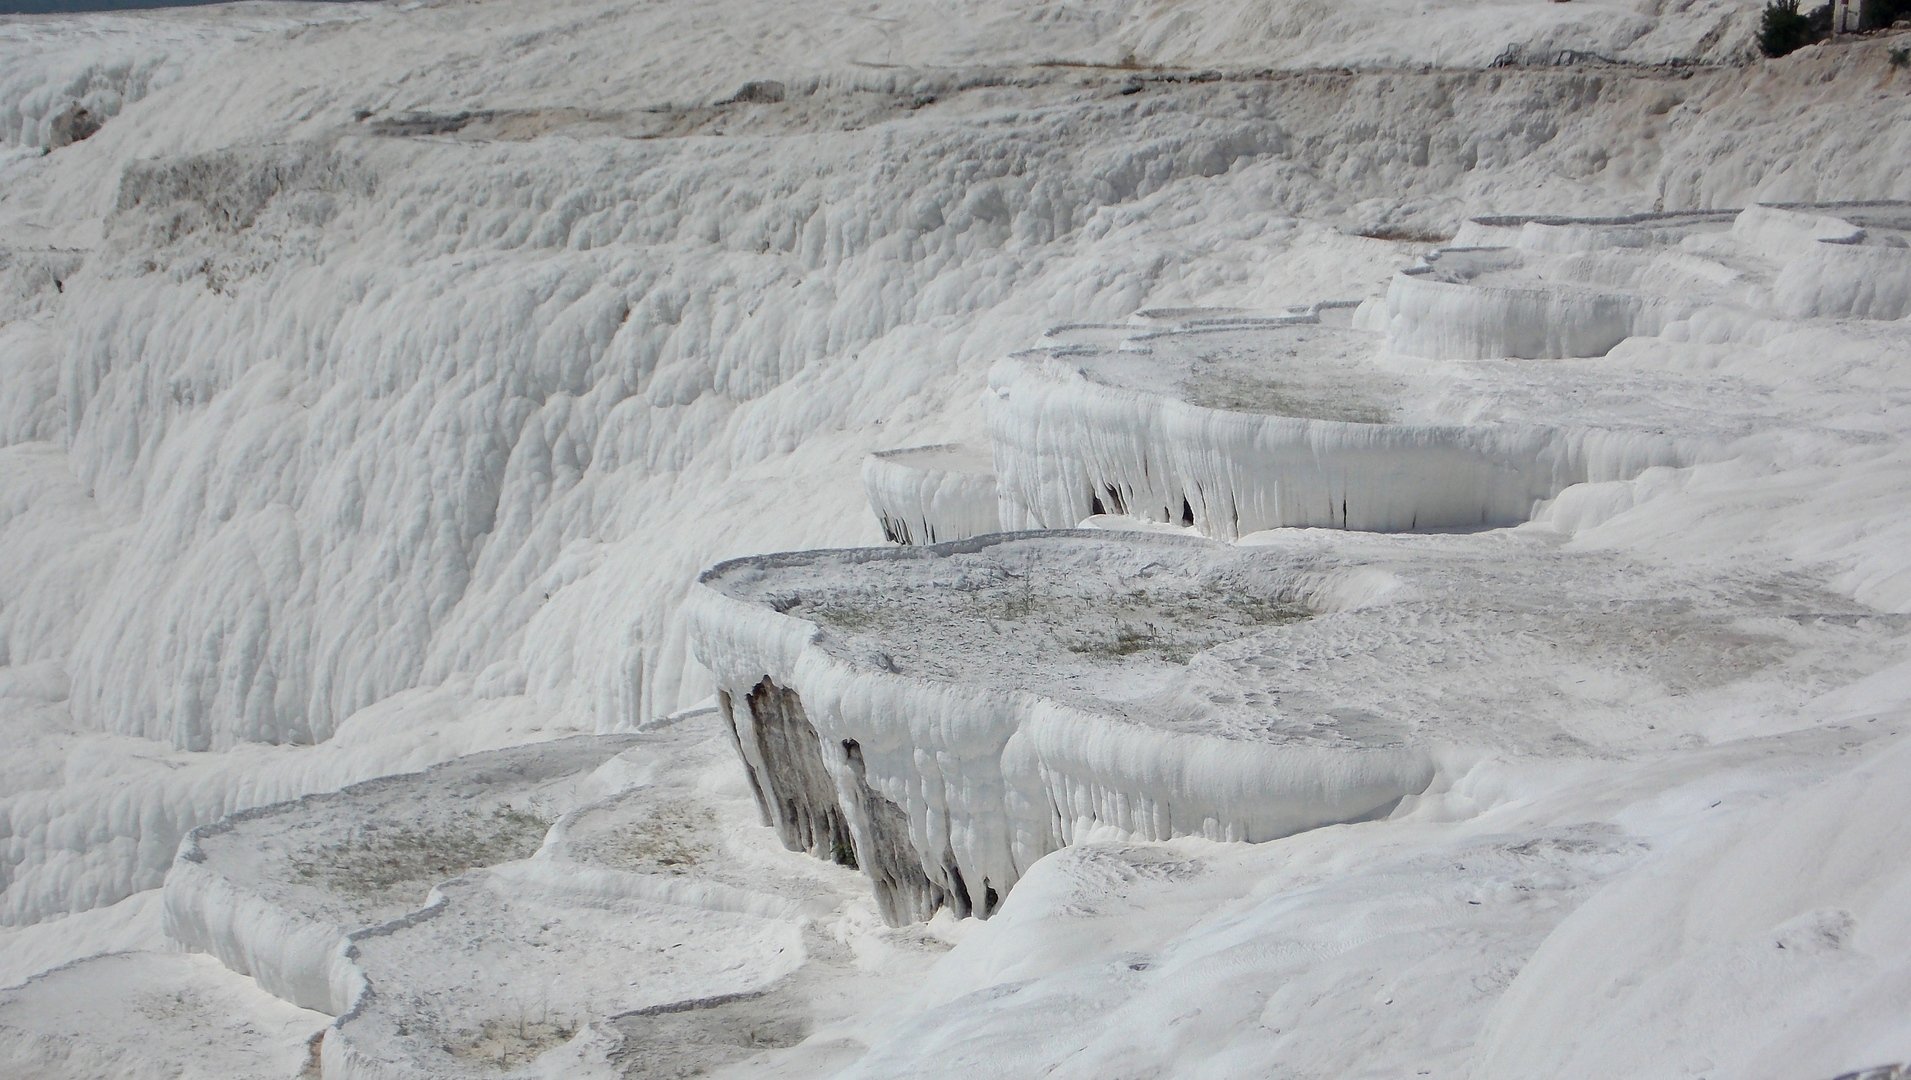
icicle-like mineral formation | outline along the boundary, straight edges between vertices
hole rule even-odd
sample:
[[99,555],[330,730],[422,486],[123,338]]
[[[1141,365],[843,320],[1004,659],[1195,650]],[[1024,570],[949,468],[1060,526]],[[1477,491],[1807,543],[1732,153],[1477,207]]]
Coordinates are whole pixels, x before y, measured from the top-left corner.
[[862,474],[870,505],[880,520],[887,540],[902,544],[929,544],[960,540],[1001,530],[997,490],[989,451],[951,444],[879,452],[866,459]]

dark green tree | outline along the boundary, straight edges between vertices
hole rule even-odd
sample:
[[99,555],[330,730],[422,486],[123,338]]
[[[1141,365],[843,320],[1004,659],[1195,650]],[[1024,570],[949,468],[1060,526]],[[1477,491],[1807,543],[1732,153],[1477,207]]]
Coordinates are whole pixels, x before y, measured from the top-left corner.
[[1911,17],[1911,0],[1869,0],[1863,7],[1861,28],[1866,31],[1887,28],[1900,18]]
[[1762,53],[1768,57],[1779,57],[1790,53],[1816,40],[1809,17],[1800,13],[1798,0],[1771,0],[1764,8],[1758,36],[1758,45]]

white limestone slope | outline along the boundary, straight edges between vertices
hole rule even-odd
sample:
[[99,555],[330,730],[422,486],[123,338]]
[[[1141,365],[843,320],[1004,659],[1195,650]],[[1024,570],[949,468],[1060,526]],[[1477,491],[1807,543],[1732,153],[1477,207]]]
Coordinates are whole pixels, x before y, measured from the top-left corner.
[[[987,366],[1046,324],[1199,304],[1262,308],[1379,287],[1408,245],[1352,235],[1444,233],[1466,212],[1572,212],[1911,196],[1911,121],[1883,41],[1851,43],[1749,68],[1418,70],[1420,64],[1481,64],[1506,48],[1580,48],[1645,60],[1734,56],[1756,5],[1377,5],[889,4],[791,17],[785,4],[479,1],[271,11],[245,39],[200,27],[261,9],[131,16],[127,21],[5,20],[0,123],[32,142],[72,94],[111,115],[97,136],[44,157],[19,145],[0,160],[0,737],[0,918],[10,924],[5,969],[29,974],[154,928],[60,919],[158,886],[184,833],[233,811],[531,739],[620,728],[708,693],[676,613],[696,569],[726,556],[877,538],[856,481],[864,456],[887,447],[979,441]],[[1785,558],[1867,604],[1907,604],[1895,328],[1789,323],[1775,310],[1668,326],[1664,353],[1618,346],[1627,364],[1727,372],[1839,422],[1775,428],[1729,462],[1567,490],[1546,518],[1564,531],[1669,558]],[[1798,311],[1884,313],[1852,283],[1817,297],[1830,270],[1799,278]],[[1783,719],[1750,706],[1715,719],[1720,732]],[[1485,381],[1458,382],[1452,401],[1496,408]]]
[[[1483,1040],[1481,1075],[1495,1078],[1531,1075],[1584,1076],[1661,1068],[1670,1062],[1749,1075],[1834,1075],[1855,1065],[1892,1062],[1904,1056],[1911,978],[1904,961],[1911,938],[1902,896],[1908,886],[1903,805],[1911,748],[1901,737],[1816,786],[1777,800],[1706,836],[1675,857],[1652,859],[1574,912],[1541,946],[1495,1008]],[[1543,1046],[1525,1035],[1534,1029],[1560,1033]],[[1879,718],[1901,726],[1904,712]]]
[[[178,835],[233,809],[437,760],[404,735],[381,747],[395,695],[411,690],[518,702],[517,731],[611,729],[707,693],[673,612],[696,569],[725,554],[875,538],[854,478],[869,450],[976,435],[974,415],[946,404],[977,400],[988,362],[1060,318],[1112,319],[1146,305],[1256,303],[1269,294],[1355,295],[1379,282],[1403,249],[1295,218],[1296,213],[1436,222],[1468,202],[1618,206],[1659,187],[1674,202],[1760,191],[1776,140],[1733,142],[1702,189],[1646,157],[1592,161],[1573,148],[1590,140],[1702,144],[1735,117],[1731,72],[1668,80],[1552,71],[1188,76],[1048,65],[1055,57],[1116,60],[1122,13],[1077,22],[1000,11],[960,28],[927,21],[899,37],[853,19],[820,52],[770,33],[742,52],[725,35],[749,19],[596,3],[518,6],[355,7],[362,20],[260,37],[132,105],[87,142],[7,165],[0,245],[30,267],[6,293],[0,428],[21,466],[0,471],[24,559],[0,564],[0,635],[35,689],[7,721],[45,735],[16,743],[19,774],[42,778],[5,794],[10,920],[104,904],[157,884]],[[148,739],[197,750],[333,739],[358,732],[350,769],[299,753],[268,769],[152,766]],[[1900,174],[1849,154],[1812,178],[1770,180],[1783,195],[1892,193]],[[782,76],[784,102],[721,105],[745,80]],[[444,757],[509,741],[488,730],[444,735]],[[1881,155],[1900,137],[1887,112],[1865,115]],[[466,42],[466,66],[418,60],[446,41]],[[1876,57],[1825,61],[1855,79],[1885,68]],[[62,42],[62,22],[17,24]],[[45,777],[88,776],[48,794]],[[596,70],[633,72],[605,89]],[[672,78],[643,78],[651,56]]]
[[[664,601],[708,550],[666,558],[629,536],[697,515],[759,547],[798,537],[856,538],[850,485],[793,518],[791,496],[759,483],[794,467],[828,473],[860,458],[869,436],[807,437],[895,416],[932,432],[939,404],[979,378],[979,361],[1020,336],[1025,312],[1116,315],[1175,283],[1180,266],[1158,255],[1172,230],[1224,219],[1202,274],[1267,287],[1265,227],[1219,209],[1445,197],[1466,175],[1455,165],[1366,170],[1374,144],[1317,151],[1356,185],[1297,174],[1288,163],[1334,129],[1298,134],[1292,118],[1193,125],[1208,99],[1243,93],[1297,113],[1340,91],[1321,82],[1171,85],[1131,101],[1119,76],[1068,73],[1011,93],[1010,123],[971,124],[1002,111],[989,71],[872,76],[765,106],[711,106],[744,78],[734,54],[664,97],[632,86],[577,106],[564,82],[528,90],[534,59],[574,37],[606,50],[614,36],[571,21],[602,7],[555,10],[484,91],[450,71],[424,87],[375,74],[357,42],[379,34],[440,41],[479,19],[458,7],[291,38],[265,62],[225,64],[24,175],[7,213],[20,227],[88,243],[103,220],[105,237],[62,301],[78,318],[60,340],[61,379],[9,402],[7,415],[39,415],[56,384],[63,418],[35,436],[56,439],[91,498],[131,528],[106,590],[120,607],[75,619],[71,705],[77,723],[205,749],[245,740],[320,741],[351,713],[398,690],[500,662],[522,667],[531,694],[580,723],[612,725],[700,694]],[[1552,143],[1523,137],[1527,117],[1609,93],[1640,109],[1664,88],[1526,72],[1539,100],[1469,112],[1441,159],[1479,161],[1483,138],[1506,139],[1504,186]],[[1409,91],[1431,102],[1492,94],[1473,76],[1430,76]],[[620,140],[663,118],[728,138]],[[748,508],[710,482],[733,474],[763,501]],[[1001,248],[1076,238],[1040,259]],[[619,619],[638,612],[626,629],[593,635],[567,628]],[[617,593],[570,588],[600,568]],[[1024,48],[1060,49],[1057,28]]]
[[48,147],[53,119],[74,104],[86,109],[97,121],[105,122],[150,93],[175,82],[247,39],[328,21],[353,18],[364,12],[346,4],[299,4],[270,2],[220,6],[188,11],[99,13],[82,20],[0,15],[0,167],[14,155],[37,154]]
[[[1817,859],[1760,861],[1760,872],[1784,882],[1742,880],[1715,893],[1726,912],[1771,902],[1770,915],[1716,928],[1705,910],[1614,905],[1581,935],[1574,922],[1601,908],[1600,899],[1682,869],[1689,847],[1706,850],[1723,831],[1767,829],[1773,798],[1841,774],[1837,743],[1865,736],[1846,727],[1656,758],[1635,771],[1482,765],[1449,791],[1394,820],[1320,830],[1259,846],[1139,845],[1112,838],[1058,852],[1023,880],[1013,901],[957,948],[903,1010],[906,1019],[846,1076],[1034,1076],[1161,1075],[1222,1078],[1278,1067],[1306,1077],[1354,1073],[1443,1077],[1594,1076],[1626,1074],[1698,1077],[1726,1067],[1750,1076],[1831,1076],[1903,1057],[1904,1016],[1885,984],[1904,964],[1892,951],[1894,919],[1880,911],[1873,943],[1847,923],[1839,940],[1817,939],[1809,917],[1783,925],[1850,887],[1789,872]],[[1650,1006],[1614,979],[1618,971],[1695,992],[1694,1000],[1653,992]],[[1785,998],[1786,978],[1815,969],[1824,976],[1809,993]],[[1888,887],[1892,872],[1856,875]],[[1847,812],[1814,817],[1821,829]]]
[[1741,223],[1762,244],[1787,256],[1772,290],[1780,313],[1795,319],[1837,317],[1888,320],[1911,316],[1911,215],[1903,205],[1885,203],[1805,209],[1762,208],[1758,218]]
[[[1905,321],[1835,322],[1856,312],[1838,299],[1804,326],[1731,309],[1629,340],[1601,361],[1556,361],[1626,380],[1647,368],[1769,410],[1762,437],[1744,440],[1720,463],[1568,488],[1512,533],[1386,540],[1418,550],[1408,567],[1424,574],[1452,546],[1490,545],[1494,568],[1469,577],[1467,595],[1502,623],[1482,650],[1447,611],[1435,639],[1408,651],[1438,666],[1415,672],[1372,644],[1333,652],[1352,672],[1306,678],[1338,704],[1373,686],[1382,705],[1433,718],[1448,701],[1476,722],[1494,711],[1493,690],[1447,682],[1470,671],[1509,693],[1507,730],[1542,739],[1542,719],[1556,708],[1563,740],[1531,756],[1502,752],[1451,758],[1427,791],[1382,821],[1310,832],[1244,852],[1089,843],[1036,864],[1000,913],[942,964],[900,1027],[849,1075],[1240,1075],[1274,1062],[1298,1075],[1565,1076],[1835,1076],[1902,1059],[1907,1042],[1899,817],[1863,792],[1905,781],[1907,567],[1902,439]],[[1852,228],[1831,209],[1769,208],[1740,215],[1738,232],[1774,237],[1765,272]],[[1249,539],[1282,552],[1380,540],[1280,531]],[[1644,651],[1636,661],[1609,652],[1630,610]],[[1486,391],[1474,408],[1492,413],[1492,378],[1459,381],[1444,404]],[[1526,601],[1575,629],[1571,640],[1517,612]],[[1555,557],[1537,560],[1508,541],[1565,538]],[[1672,680],[1655,692],[1617,685],[1642,667]],[[1495,652],[1520,637],[1542,648],[1517,660]],[[1681,627],[1686,617],[1725,636],[1709,642]],[[1757,640],[1782,626],[1784,660]],[[1618,551],[1643,560],[1636,569],[1601,564]],[[1868,623],[1872,645],[1854,647],[1844,634]]]

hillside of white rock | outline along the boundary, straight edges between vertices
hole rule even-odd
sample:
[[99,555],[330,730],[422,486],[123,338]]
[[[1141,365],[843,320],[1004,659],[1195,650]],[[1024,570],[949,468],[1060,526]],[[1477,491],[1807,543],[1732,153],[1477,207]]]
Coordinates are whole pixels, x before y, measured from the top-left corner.
[[[0,21],[0,926],[0,1057],[16,1076],[1324,1076],[1818,1078],[1911,1059],[1911,750],[1911,72],[1890,32],[1755,59],[1756,4],[1143,2],[809,5],[445,2],[243,5]],[[55,147],[76,105],[103,126]]]

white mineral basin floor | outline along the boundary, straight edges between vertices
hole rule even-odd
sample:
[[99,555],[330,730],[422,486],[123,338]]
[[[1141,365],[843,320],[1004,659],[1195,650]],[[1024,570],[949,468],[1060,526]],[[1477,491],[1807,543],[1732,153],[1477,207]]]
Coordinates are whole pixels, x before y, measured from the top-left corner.
[[1449,248],[1430,255],[1428,271],[1435,280],[1482,287],[1493,286],[1563,293],[1598,293],[1693,302],[1745,303],[1756,285],[1768,282],[1775,267],[1757,254],[1744,251],[1733,242],[1732,219],[1697,218],[1685,224],[1653,222],[1636,226],[1594,226],[1602,240],[1583,250],[1549,251],[1525,247]]
[[358,962],[377,994],[366,1009],[346,1020],[338,1036],[352,1042],[378,1041],[394,1059],[421,1068],[471,1068],[528,1056],[575,1037],[587,1023],[647,1007],[680,1004],[766,989],[802,964],[801,926],[794,920],[715,910],[627,893],[583,875],[555,875],[533,862],[480,871],[439,886],[440,906],[412,922],[358,942]]
[[234,974],[209,955],[136,951],[103,955],[52,971],[21,987],[0,992],[0,1061],[9,1080],[51,1080],[70,1077],[165,1078],[220,1080],[243,1077],[294,1077],[313,1059],[309,1043],[331,1019],[323,1014],[297,1008],[261,991],[250,979]]
[[538,849],[552,820],[580,801],[602,797],[606,784],[622,786],[619,775],[600,780],[591,774],[640,739],[637,735],[570,738],[466,756],[422,773],[387,777],[272,807],[206,833],[196,842],[207,870],[306,919],[331,923],[347,931],[386,922],[422,905],[432,887],[466,869],[527,857]]
[[[612,792],[559,817],[536,857],[471,872],[440,886],[428,905],[357,942],[357,961],[374,993],[332,1035],[351,1051],[407,1072],[490,1075],[537,1067],[563,1075],[693,1075],[719,1064],[816,1038],[803,1053],[828,1059],[861,1049],[862,1041],[831,1030],[893,976],[907,978],[942,954],[941,927],[882,927],[857,873],[783,848],[763,827],[715,713],[706,710],[645,733],[592,775]],[[455,766],[410,780],[419,806],[444,799]],[[473,783],[471,795],[485,797],[487,785]],[[493,762],[491,781],[506,779]]]
[[713,588],[817,625],[819,646],[843,662],[902,678],[959,682],[1032,693],[1132,724],[1266,743],[1321,742],[1346,747],[1462,745],[1528,753],[1603,754],[1623,746],[1674,745],[1699,735],[1684,718],[1694,698],[1754,698],[1778,708],[1879,666],[1906,619],[1877,613],[1768,568],[1703,578],[1610,554],[1565,553],[1542,531],[1506,530],[1471,535],[1379,536],[1322,529],[1263,533],[1238,547],[1148,533],[1052,533],[1009,537],[976,550],[916,549],[894,559],[828,551],[713,575]]
[[[784,849],[764,827],[715,712],[707,708],[625,735],[574,738],[471,755],[420,773],[389,777],[270,808],[209,830],[198,840],[202,869],[278,915],[200,913],[200,923],[244,935],[315,924],[355,936],[350,963],[370,990],[330,1034],[332,1058],[401,1075],[688,1075],[774,1049],[825,1062],[854,1057],[869,1041],[867,1014],[891,978],[910,980],[946,950],[950,921],[895,930],[882,925],[858,873]],[[290,1075],[308,1057],[306,1042],[331,1018],[282,1004],[211,958],[144,952],[109,956],[39,977],[0,997],[0,1048],[46,1065],[48,1076],[78,1075],[94,1068],[179,1068],[192,1077]],[[133,1033],[182,1017],[195,1032],[211,1029],[194,1011],[235,994],[261,999],[234,1011],[253,1018],[218,1055],[164,1049],[138,1060],[94,1039],[70,1054],[49,1016],[72,1008],[63,989],[96,978],[113,979],[130,993],[149,984],[179,989],[128,1002],[111,997],[99,1007],[134,1007]],[[121,923],[150,920],[143,897],[95,917],[104,943]],[[230,893],[199,888],[171,904],[226,904]],[[297,1062],[285,1069],[245,1063],[296,1051]],[[284,1032],[257,1026],[276,1009],[290,1018]],[[270,953],[273,941],[247,939],[242,947]]]
[[1510,424],[1666,435],[1721,445],[1768,428],[1774,411],[1799,408],[1797,402],[1779,401],[1761,384],[1729,374],[1668,370],[1661,353],[1642,362],[1627,350],[1591,359],[1428,361],[1385,354],[1378,333],[1317,323],[1271,320],[1258,324],[1137,333],[1105,328],[1096,331],[1099,342],[1078,342],[1024,351],[1013,356],[1030,371],[1061,380],[1077,375],[1094,385],[1165,398],[1216,411],[1368,424],[1405,423],[1436,425]]
[[1388,421],[1415,381],[1408,373],[1391,371],[1374,362],[1379,336],[1368,332],[1303,323],[1246,328],[1231,326],[1134,336],[1111,349],[1074,348],[1065,358],[1094,383],[1179,399],[1200,407],[1229,411],[1372,423]]

